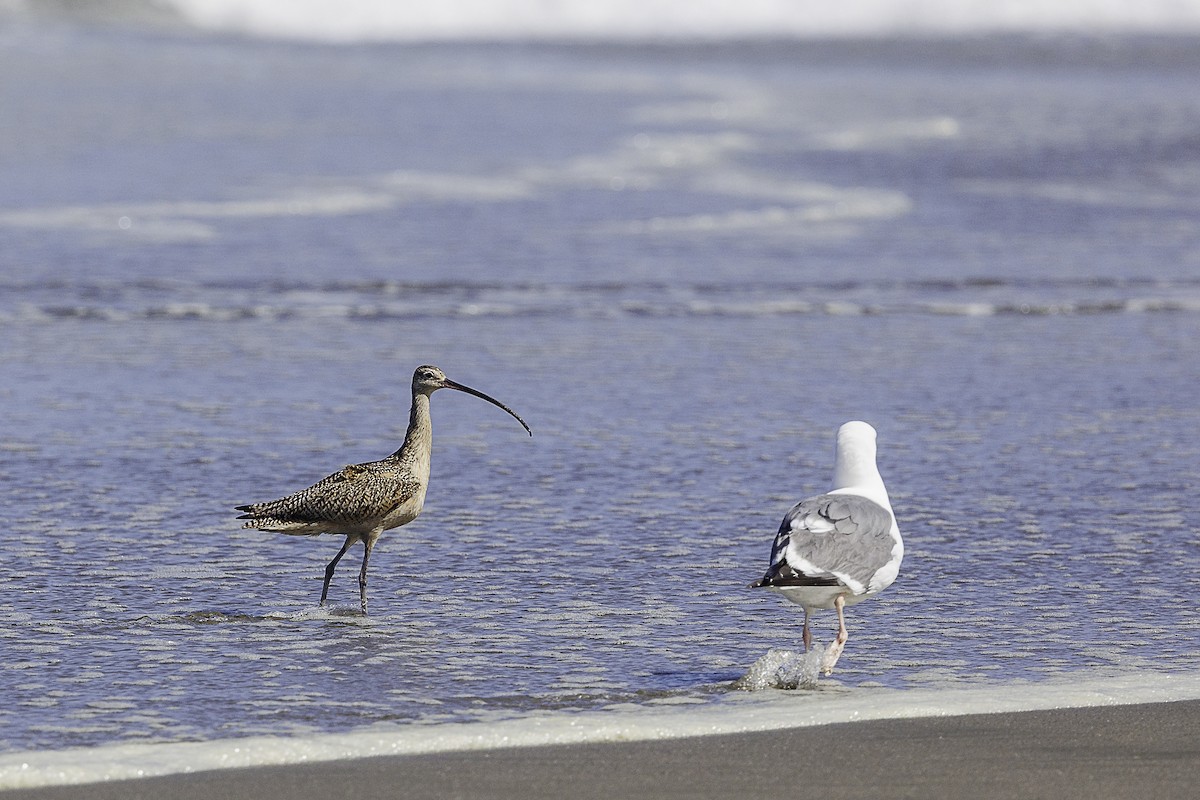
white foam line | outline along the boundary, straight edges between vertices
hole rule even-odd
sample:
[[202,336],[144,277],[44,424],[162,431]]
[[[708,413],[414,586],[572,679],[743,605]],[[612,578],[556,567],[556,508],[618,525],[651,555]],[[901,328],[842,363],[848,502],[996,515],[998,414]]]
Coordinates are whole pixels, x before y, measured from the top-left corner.
[[843,691],[772,691],[729,695],[720,702],[578,713],[558,713],[502,721],[406,725],[300,737],[262,736],[204,742],[118,745],[55,751],[27,751],[0,755],[0,790],[91,783],[224,769],[443,752],[569,744],[663,740],[707,735],[757,732],[870,720],[901,719],[1164,702],[1200,699],[1200,675],[1137,674],[1131,676],[941,690],[848,689]]
[[244,31],[263,36],[310,38],[338,42],[373,40],[583,37],[699,37],[712,38],[801,35],[872,35],[919,32],[1048,31],[1195,31],[1200,18],[1195,0],[1142,0],[1134,4],[1103,0],[1071,0],[1067,2],[982,2],[978,0],[867,0],[842,4],[803,0],[755,0],[751,2],[723,2],[719,0],[687,4],[669,0],[609,0],[603,4],[582,0],[466,0],[437,4],[412,0],[344,0],[335,4],[303,0],[166,0],[194,24],[203,28]]

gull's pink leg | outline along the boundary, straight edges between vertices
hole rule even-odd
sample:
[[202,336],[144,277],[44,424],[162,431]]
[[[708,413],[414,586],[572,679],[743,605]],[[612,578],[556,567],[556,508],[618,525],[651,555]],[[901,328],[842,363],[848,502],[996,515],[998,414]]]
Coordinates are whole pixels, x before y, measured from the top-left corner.
[[848,634],[844,619],[844,597],[839,595],[834,602],[839,624],[839,629],[836,639],[827,649],[822,659],[821,669],[827,675],[831,674],[833,668],[841,654],[848,638]]
[[810,651],[812,638],[809,626],[809,610],[806,606],[804,609],[804,618],[802,638],[803,638],[804,649],[806,653]]

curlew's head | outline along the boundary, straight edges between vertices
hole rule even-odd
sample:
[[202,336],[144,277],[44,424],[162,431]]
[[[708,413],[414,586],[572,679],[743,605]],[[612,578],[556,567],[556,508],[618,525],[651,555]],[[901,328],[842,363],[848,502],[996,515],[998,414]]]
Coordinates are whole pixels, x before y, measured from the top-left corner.
[[486,394],[447,378],[442,370],[435,366],[429,365],[424,365],[417,368],[413,376],[412,389],[414,396],[418,394],[430,395],[436,390],[446,388],[452,389],[470,394],[485,400],[497,406],[515,418],[532,437],[532,431],[522,418],[504,404]]

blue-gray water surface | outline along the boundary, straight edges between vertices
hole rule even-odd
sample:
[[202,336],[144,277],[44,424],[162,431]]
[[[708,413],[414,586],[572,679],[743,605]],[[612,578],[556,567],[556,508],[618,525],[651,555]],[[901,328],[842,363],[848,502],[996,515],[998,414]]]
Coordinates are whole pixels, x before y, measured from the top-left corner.
[[[639,45],[388,45],[327,47],[112,28],[12,24],[0,29],[0,586],[0,750],[342,730],[383,722],[430,722],[719,697],[768,649],[799,646],[799,609],[746,586],[763,572],[777,523],[792,502],[829,487],[836,426],[857,417],[879,429],[879,460],[908,548],[899,580],[879,598],[849,611],[850,642],[829,685],[923,687],[1016,683],[1074,674],[1200,671],[1200,624],[1189,588],[1200,563],[1195,496],[1200,480],[1200,80],[1197,42],[1164,39]],[[317,609],[323,569],[341,541],[240,530],[233,505],[278,497],[347,464],[390,454],[404,436],[412,368],[425,362],[509,404],[532,425],[532,440],[500,410],[456,392],[435,395],[433,475],[423,516],[384,536],[372,560],[371,617],[357,615],[356,553],[335,577],[329,608]],[[815,633],[827,642],[834,622],[822,615]]]

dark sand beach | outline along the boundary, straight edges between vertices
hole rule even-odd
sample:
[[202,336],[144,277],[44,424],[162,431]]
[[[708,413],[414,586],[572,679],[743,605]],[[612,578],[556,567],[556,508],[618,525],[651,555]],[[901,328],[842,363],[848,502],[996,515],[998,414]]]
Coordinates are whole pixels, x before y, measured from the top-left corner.
[[700,737],[663,741],[532,747],[231,770],[80,786],[54,787],[5,793],[5,798],[112,800],[210,798],[272,800],[349,797],[360,798],[686,798],[803,796],[835,800],[839,798],[1191,798],[1200,784],[1200,700],[1124,706],[862,722],[757,733]]

